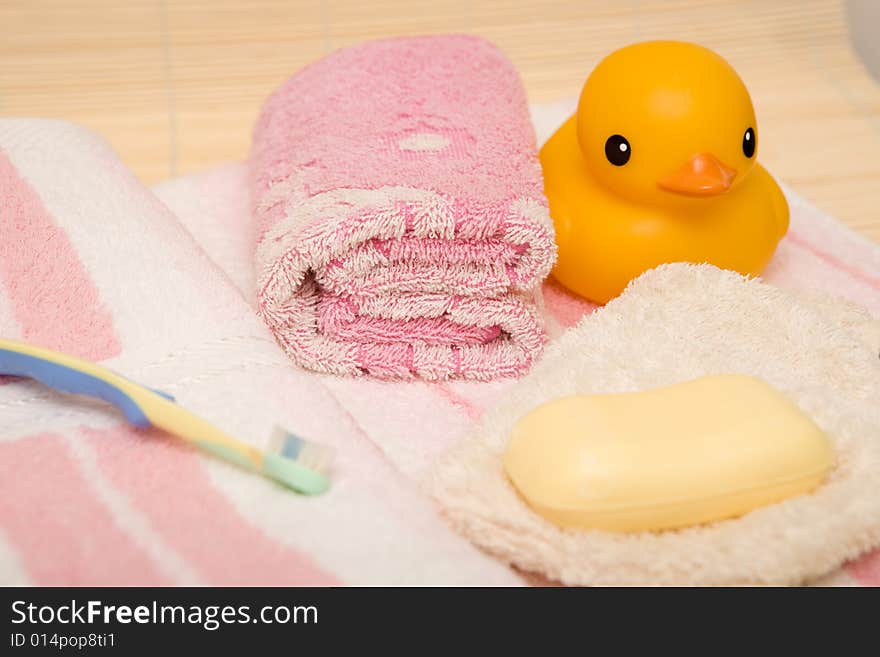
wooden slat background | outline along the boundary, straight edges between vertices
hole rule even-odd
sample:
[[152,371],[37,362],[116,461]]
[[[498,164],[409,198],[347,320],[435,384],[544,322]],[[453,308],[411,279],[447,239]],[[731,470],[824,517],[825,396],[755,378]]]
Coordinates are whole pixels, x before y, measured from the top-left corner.
[[496,42],[519,68],[532,101],[545,101],[576,95],[585,76],[602,55],[628,42],[651,38],[675,38],[697,41],[717,50],[735,66],[748,84],[757,107],[762,139],[761,160],[785,182],[863,234],[880,241],[880,87],[868,75],[849,47],[845,10],[840,0],[523,0],[374,0],[19,0],[0,0],[0,115],[60,117],[82,123],[107,137],[126,161],[148,183],[246,156],[251,128],[261,102],[271,90],[300,67],[334,49],[364,40],[393,35],[456,31],[480,34]]

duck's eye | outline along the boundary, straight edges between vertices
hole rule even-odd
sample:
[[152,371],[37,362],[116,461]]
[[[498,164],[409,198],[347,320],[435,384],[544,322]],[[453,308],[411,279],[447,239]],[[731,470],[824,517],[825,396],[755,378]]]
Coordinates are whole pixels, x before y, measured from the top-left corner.
[[629,161],[631,154],[631,148],[629,143],[626,138],[620,135],[613,135],[607,139],[605,146],[605,151],[606,157],[610,163],[616,166],[623,166]]
[[745,132],[742,143],[742,147],[744,155],[749,158],[753,157],[756,149],[756,140],[753,128],[749,127]]

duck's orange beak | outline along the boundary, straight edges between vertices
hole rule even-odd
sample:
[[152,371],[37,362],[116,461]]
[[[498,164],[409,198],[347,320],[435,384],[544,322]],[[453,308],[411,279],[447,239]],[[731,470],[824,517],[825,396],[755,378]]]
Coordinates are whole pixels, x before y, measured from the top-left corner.
[[681,194],[696,196],[709,196],[721,194],[729,190],[737,174],[736,170],[726,165],[711,154],[704,153],[696,155],[675,172],[659,181],[658,185],[665,190]]

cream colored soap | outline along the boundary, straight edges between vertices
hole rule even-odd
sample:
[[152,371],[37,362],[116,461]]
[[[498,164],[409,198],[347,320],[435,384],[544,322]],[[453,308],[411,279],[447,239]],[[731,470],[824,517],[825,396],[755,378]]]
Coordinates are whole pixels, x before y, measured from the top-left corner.
[[661,530],[722,520],[810,491],[820,484],[833,465],[833,450],[825,434],[796,405],[769,384],[747,375],[712,376],[644,392],[566,397],[543,404],[519,420],[513,429],[504,464],[507,474],[526,502],[540,515],[563,527],[617,531]]

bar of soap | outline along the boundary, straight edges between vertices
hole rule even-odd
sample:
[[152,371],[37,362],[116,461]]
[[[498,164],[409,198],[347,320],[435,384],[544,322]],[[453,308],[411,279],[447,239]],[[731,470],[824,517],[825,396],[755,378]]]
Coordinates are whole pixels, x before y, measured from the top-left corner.
[[517,490],[534,511],[561,527],[627,532],[665,530],[737,517],[754,509],[812,491],[822,482],[834,463],[833,449],[825,433],[788,398],[762,380],[742,375],[711,376],[644,392],[563,397],[543,404],[520,419],[514,427],[504,459],[504,469]]

